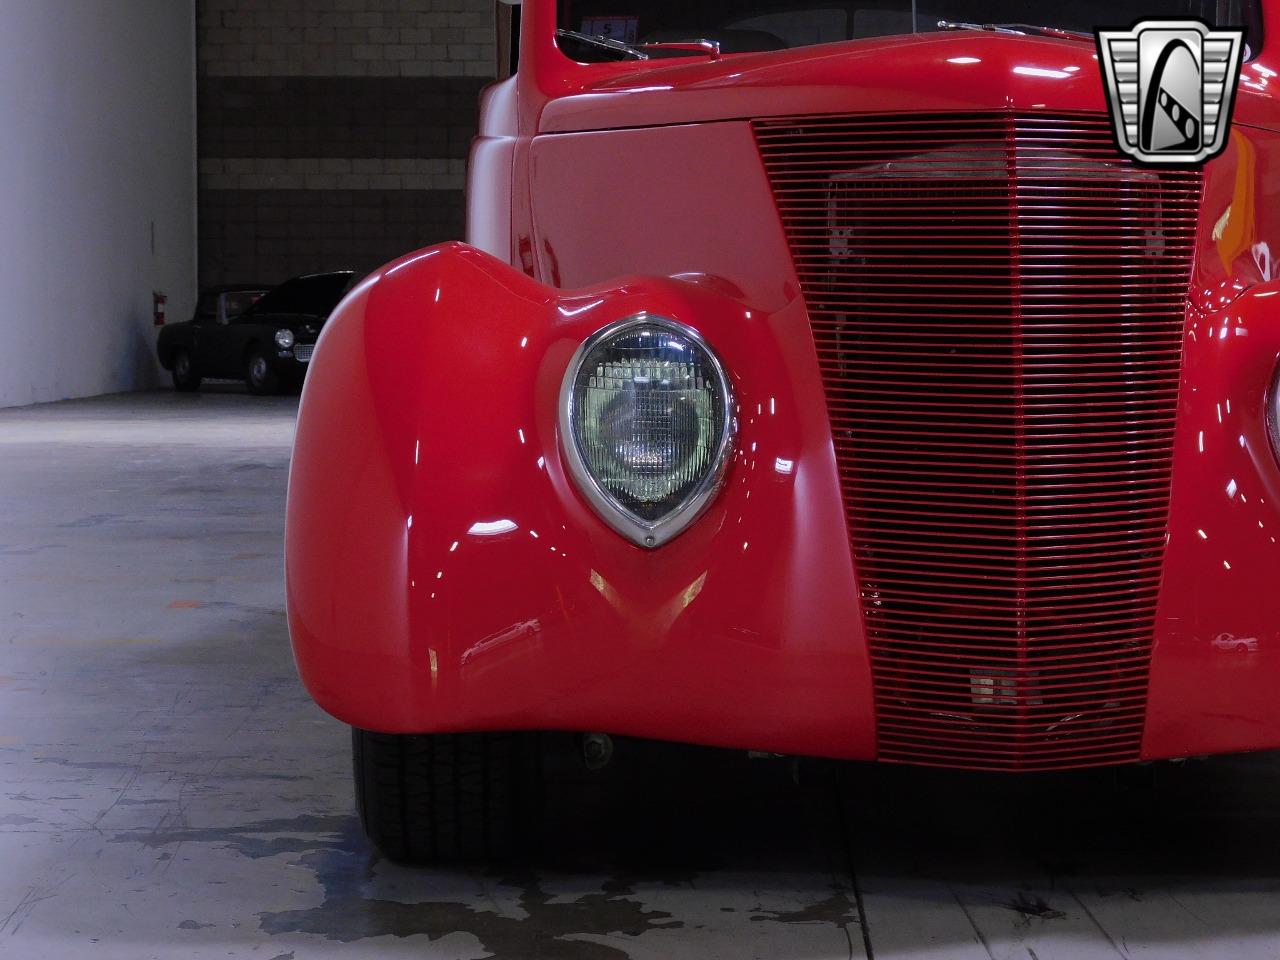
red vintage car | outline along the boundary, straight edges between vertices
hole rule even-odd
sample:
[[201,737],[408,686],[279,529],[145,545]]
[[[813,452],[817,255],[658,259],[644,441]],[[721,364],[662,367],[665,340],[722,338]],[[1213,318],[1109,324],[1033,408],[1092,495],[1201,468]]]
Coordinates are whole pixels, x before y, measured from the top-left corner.
[[[1280,57],[1265,41],[1280,1],[1149,5],[1133,0],[1072,5],[976,0],[754,0],[728,5],[696,0],[525,0],[515,74],[487,89],[470,169],[469,241],[417,251],[356,286],[323,333],[303,396],[287,512],[288,615],[301,676],[320,706],[353,727],[360,812],[374,841],[401,860],[486,853],[512,837],[531,731],[599,732],[776,753],[1002,771],[1043,771],[1280,747],[1280,474],[1275,390],[1280,326],[1280,109],[1274,88]],[[1246,27],[1248,47],[1226,151],[1200,168],[1139,166],[1116,148],[1092,30],[1164,13]]]

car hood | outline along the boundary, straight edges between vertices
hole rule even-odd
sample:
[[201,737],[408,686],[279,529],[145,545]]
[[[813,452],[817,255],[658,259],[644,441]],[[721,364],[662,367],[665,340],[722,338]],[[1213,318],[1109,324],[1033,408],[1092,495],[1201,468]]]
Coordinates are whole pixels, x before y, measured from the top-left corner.
[[1005,109],[1020,110],[1102,111],[1107,108],[1094,44],[1077,40],[968,30],[850,41],[768,53],[727,56],[717,61],[687,58],[585,67],[581,90],[549,102],[540,119],[539,131],[545,133],[817,113],[890,113]]

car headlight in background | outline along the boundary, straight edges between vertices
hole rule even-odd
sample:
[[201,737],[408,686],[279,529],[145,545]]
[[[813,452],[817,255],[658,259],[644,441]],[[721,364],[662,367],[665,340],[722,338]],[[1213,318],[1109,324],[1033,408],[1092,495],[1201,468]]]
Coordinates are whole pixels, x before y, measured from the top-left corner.
[[276,331],[274,338],[276,345],[282,349],[287,349],[293,346],[296,338],[293,332],[288,329],[281,329]]
[[696,519],[714,495],[728,465],[735,424],[731,388],[720,361],[696,332],[671,320],[642,314],[613,324],[590,337],[577,352],[566,373],[561,400],[561,431],[572,476],[594,508],[614,529],[643,547],[658,547],[672,539]]

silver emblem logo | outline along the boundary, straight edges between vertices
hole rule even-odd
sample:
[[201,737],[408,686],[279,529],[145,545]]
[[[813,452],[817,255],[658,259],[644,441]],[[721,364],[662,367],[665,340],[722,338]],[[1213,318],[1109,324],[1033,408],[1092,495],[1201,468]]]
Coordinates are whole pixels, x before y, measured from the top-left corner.
[[1141,162],[1152,164],[1197,164],[1214,157],[1224,149],[1243,56],[1243,29],[1214,30],[1198,20],[1154,20],[1138,22],[1131,30],[1099,30],[1096,39],[1108,94],[1116,141],[1121,151]]

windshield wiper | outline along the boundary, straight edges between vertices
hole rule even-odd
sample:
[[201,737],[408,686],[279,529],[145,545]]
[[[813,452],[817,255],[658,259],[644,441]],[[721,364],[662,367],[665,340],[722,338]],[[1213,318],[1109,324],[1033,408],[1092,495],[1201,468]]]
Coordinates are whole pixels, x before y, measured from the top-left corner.
[[650,59],[648,54],[639,48],[618,40],[602,36],[586,34],[581,32],[561,28],[556,30],[556,36],[582,43],[600,50],[611,52],[619,55],[619,59],[630,60],[646,60]]
[[637,45],[633,45],[611,38],[561,28],[556,31],[557,38],[565,38],[602,50],[619,54],[621,59],[644,60],[652,59],[647,50],[660,50],[678,53],[701,53],[716,61],[722,55],[720,42],[707,39],[696,39],[648,42]]
[[1056,27],[1017,23],[986,24],[941,20],[937,22],[937,27],[942,30],[974,30],[1019,35],[1027,35],[1031,34],[1094,42],[1093,34]]

